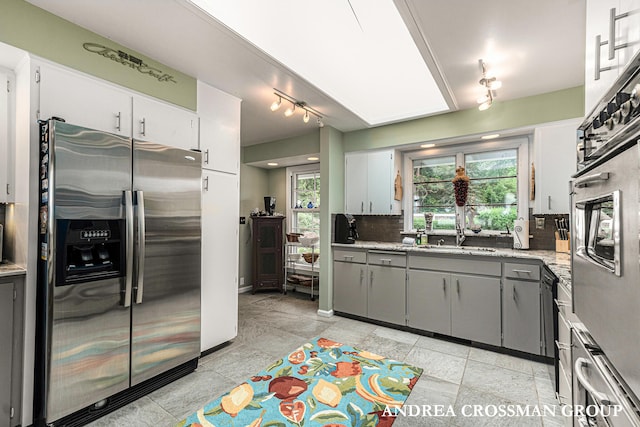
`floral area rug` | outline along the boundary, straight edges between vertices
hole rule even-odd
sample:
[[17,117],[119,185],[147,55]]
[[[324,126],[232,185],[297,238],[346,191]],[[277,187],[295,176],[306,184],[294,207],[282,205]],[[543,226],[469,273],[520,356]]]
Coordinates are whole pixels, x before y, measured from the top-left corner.
[[317,338],[305,344],[216,400],[211,402],[179,423],[176,427],[221,427],[225,426],[258,427],[319,427],[323,426],[364,427],[389,426],[393,424],[395,409],[402,406],[422,373],[422,369],[323,338]]

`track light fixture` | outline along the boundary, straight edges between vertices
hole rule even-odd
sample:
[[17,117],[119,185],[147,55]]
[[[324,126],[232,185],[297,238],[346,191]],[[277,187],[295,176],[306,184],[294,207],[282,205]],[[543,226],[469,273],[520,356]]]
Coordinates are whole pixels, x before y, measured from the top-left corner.
[[271,111],[275,111],[279,109],[281,105],[282,99],[281,97],[278,97],[278,100],[273,102],[270,107]]
[[284,99],[292,105],[284,111],[284,115],[289,118],[295,114],[296,108],[304,110],[303,122],[307,124],[310,120],[310,114],[315,116],[317,120],[317,124],[319,127],[323,127],[322,116],[318,111],[310,107],[303,101],[298,100],[279,90],[274,88],[274,94],[277,98],[270,107],[271,111],[275,111],[279,109],[281,105],[282,99]]
[[487,69],[486,65],[481,58],[479,61],[479,66],[483,77],[479,80],[479,84],[486,90],[486,94],[482,95],[477,101],[479,105],[478,110],[483,111],[491,107],[493,100],[497,95],[494,91],[502,86],[502,82],[496,79],[496,77],[487,77]]

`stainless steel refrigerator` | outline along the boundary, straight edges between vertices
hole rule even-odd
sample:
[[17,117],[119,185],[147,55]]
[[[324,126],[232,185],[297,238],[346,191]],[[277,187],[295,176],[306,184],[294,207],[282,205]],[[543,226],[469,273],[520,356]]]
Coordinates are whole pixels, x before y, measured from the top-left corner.
[[40,146],[40,257],[38,273],[34,425],[81,425],[196,369],[200,351],[201,153],[131,139],[54,120],[41,123]]

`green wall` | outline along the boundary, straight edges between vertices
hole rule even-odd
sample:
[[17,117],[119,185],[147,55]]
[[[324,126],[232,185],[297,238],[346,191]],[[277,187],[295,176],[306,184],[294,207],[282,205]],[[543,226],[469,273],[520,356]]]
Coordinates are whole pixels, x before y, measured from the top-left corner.
[[[76,25],[22,0],[0,0],[0,41],[32,53],[41,57],[117,84],[192,110],[196,110],[196,79],[157,62],[139,53]],[[143,72],[131,67],[132,63],[122,64],[83,49],[83,43],[93,43],[113,49],[116,58],[118,49],[141,59],[147,67],[141,68]],[[161,75],[171,75],[176,82],[160,81],[146,72],[151,68]],[[105,17],[105,19],[117,19],[117,17]]]
[[243,147],[242,154],[242,161],[246,163],[285,158],[294,156],[311,154],[320,152],[320,129],[316,128],[308,134],[270,142]]
[[286,215],[287,198],[286,189],[286,168],[276,168],[268,171],[268,193],[264,193],[267,195],[276,197],[276,212]]
[[250,212],[255,208],[264,209],[264,203],[263,198],[269,191],[269,174],[267,170],[246,165],[241,164],[240,171],[240,216],[246,217],[246,224],[239,226],[239,278],[244,278],[244,286],[248,286],[252,284],[252,249]]

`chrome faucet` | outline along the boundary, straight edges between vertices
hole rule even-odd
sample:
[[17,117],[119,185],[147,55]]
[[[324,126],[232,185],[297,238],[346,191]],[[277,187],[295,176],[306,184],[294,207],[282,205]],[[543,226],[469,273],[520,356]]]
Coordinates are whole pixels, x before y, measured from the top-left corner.
[[461,226],[460,221],[459,214],[456,214],[456,247],[462,246],[463,242],[465,241],[466,237],[464,234],[464,231]]
[[440,239],[437,241],[437,245],[438,247],[444,245],[445,241],[445,240],[441,238],[442,239]]

